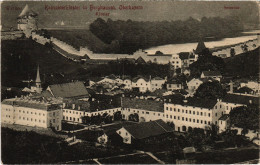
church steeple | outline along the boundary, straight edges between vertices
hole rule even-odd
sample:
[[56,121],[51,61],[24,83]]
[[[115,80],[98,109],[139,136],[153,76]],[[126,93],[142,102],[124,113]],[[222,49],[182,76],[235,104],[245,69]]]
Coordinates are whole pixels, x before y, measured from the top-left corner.
[[38,64],[37,70],[37,74],[35,84],[36,82],[36,91],[37,93],[41,93],[42,89],[41,84],[40,73],[39,69],[39,65]]

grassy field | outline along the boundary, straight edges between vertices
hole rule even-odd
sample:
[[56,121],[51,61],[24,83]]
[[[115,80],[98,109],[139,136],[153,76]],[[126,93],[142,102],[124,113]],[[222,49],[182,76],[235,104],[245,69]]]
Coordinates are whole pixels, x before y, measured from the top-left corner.
[[109,46],[110,45],[106,44],[98,38],[91,32],[88,30],[82,29],[79,29],[75,30],[50,30],[48,31],[51,36],[69,44],[74,47],[74,48],[79,49],[80,46],[84,47],[88,47],[91,50],[95,52],[102,52],[106,50]]

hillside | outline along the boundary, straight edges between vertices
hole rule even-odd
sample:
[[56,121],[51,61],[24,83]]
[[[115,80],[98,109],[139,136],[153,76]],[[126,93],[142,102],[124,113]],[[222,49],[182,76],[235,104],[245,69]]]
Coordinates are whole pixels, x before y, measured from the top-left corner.
[[39,64],[40,68],[41,78],[45,86],[49,84],[64,82],[72,80],[76,76],[81,73],[86,71],[78,64],[62,56],[55,51],[50,47],[41,45],[31,40],[6,40],[1,43],[2,49],[2,64],[1,68],[2,72],[2,86],[13,87],[11,86],[19,87],[23,87],[27,84],[22,83],[22,80],[35,79],[36,74],[37,64]]
[[226,64],[226,75],[228,76],[249,78],[247,77],[258,77],[259,75],[259,68],[260,70],[259,63],[259,58],[260,60],[259,53],[260,53],[259,51],[260,47],[258,47],[258,48],[252,51],[251,51],[237,55],[236,56],[224,59],[224,60]]
[[98,38],[91,32],[88,30],[80,29],[76,29],[78,30],[48,30],[48,31],[51,36],[69,44],[75,48],[79,50],[80,46],[85,47],[87,47],[94,52],[105,52],[107,48],[108,49],[110,45],[108,44],[106,44]]

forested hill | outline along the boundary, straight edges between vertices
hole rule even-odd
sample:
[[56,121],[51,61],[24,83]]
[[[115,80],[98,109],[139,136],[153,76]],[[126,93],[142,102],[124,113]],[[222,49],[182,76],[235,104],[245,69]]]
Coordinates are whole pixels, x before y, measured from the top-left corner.
[[44,46],[32,40],[1,40],[1,72],[2,78],[1,85],[9,87],[23,87],[28,85],[22,82],[22,80],[35,80],[37,67],[38,63],[40,67],[40,73],[44,88],[45,86],[50,84],[61,83],[68,81],[71,81],[74,77],[72,76],[78,76],[76,75],[81,74],[86,71],[78,64],[64,57],[48,46]]
[[223,18],[217,17],[209,18],[203,17],[200,21],[191,17],[184,21],[179,21],[146,22],[141,22],[129,20],[125,21],[118,20],[116,21],[109,19],[106,21],[100,18],[96,19],[90,26],[90,31],[105,43],[109,44],[113,43],[117,49],[111,50],[111,52],[103,52],[106,53],[132,53],[140,48],[144,49],[149,47],[163,45],[168,44],[172,44],[190,42],[196,42],[207,37],[214,37],[214,39],[218,39],[237,35],[239,32],[243,31],[243,24],[238,17],[227,17]]
[[233,76],[249,78],[250,77],[259,77],[259,71],[260,67],[259,63],[260,55],[260,47],[258,47],[258,48],[252,51],[246,52],[239,55],[237,55],[233,57],[227,58],[224,60],[226,65],[226,72],[227,76]]

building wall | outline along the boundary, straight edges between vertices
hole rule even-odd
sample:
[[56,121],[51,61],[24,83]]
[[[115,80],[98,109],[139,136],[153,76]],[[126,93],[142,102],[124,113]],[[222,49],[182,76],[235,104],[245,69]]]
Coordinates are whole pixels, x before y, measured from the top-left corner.
[[173,54],[170,61],[172,66],[175,68],[173,69],[181,68],[182,66],[182,60],[180,59],[178,54]]
[[120,129],[116,131],[123,139],[123,142],[127,144],[131,144],[132,143],[132,139],[131,135],[128,131],[123,128]]
[[101,110],[94,112],[87,112],[82,110],[74,109],[63,109],[63,120],[68,121],[70,121],[78,123],[82,123],[82,117],[85,116],[89,116],[89,117],[93,116],[97,116],[99,113],[101,116],[106,113],[110,115],[111,116],[113,116],[115,112],[121,111],[121,108],[113,108],[111,109]]
[[168,122],[173,122],[175,126],[175,131],[185,131],[183,128],[184,125],[186,128],[186,132],[188,129],[188,127],[196,128],[200,128],[204,129],[212,124],[213,120],[213,116],[212,118],[213,113],[211,109],[200,108],[198,107],[184,106],[175,104],[165,103],[164,105],[165,117],[165,121]]
[[166,86],[168,91],[169,90],[177,90],[182,89],[182,85],[180,84],[168,84]]
[[158,112],[146,110],[140,109],[127,108],[123,108],[121,113],[122,113],[124,119],[127,120],[129,119],[129,115],[136,113],[137,113],[139,117],[139,121],[141,121],[145,120],[147,123],[147,121],[151,121],[160,119],[164,120],[164,113],[162,112]]
[[194,92],[197,90],[197,89],[203,82],[198,79],[193,79],[187,83],[188,89],[189,91]]
[[62,109],[59,109],[55,110],[47,111],[47,127],[53,127],[57,130],[61,130],[62,128]]
[[132,82],[132,88],[139,88],[139,91],[144,93],[145,92],[150,90],[151,89],[151,85],[149,81],[147,82],[143,79],[141,78],[136,81],[138,82]]
[[162,85],[167,81],[165,80],[153,80],[152,78],[151,83],[151,87],[150,91],[152,91],[152,92],[156,90],[157,89],[162,89]]

